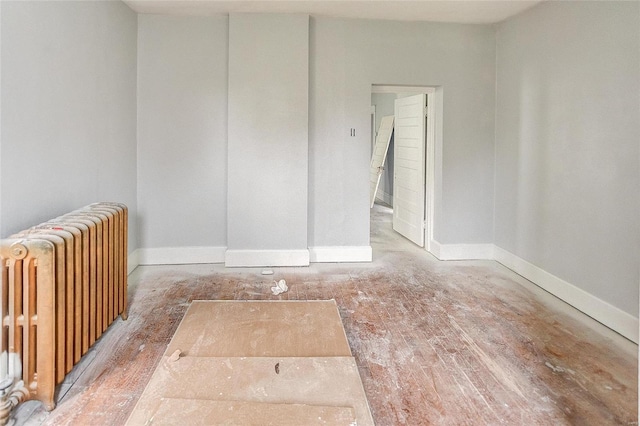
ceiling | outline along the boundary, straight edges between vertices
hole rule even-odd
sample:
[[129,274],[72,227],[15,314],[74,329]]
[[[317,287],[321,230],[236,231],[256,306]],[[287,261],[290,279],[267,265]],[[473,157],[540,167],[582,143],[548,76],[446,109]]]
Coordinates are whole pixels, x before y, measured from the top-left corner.
[[234,0],[229,1],[213,0],[196,1],[192,0],[122,0],[137,13],[153,14],[196,15],[208,16],[215,15],[226,15],[230,13],[301,13],[318,16],[409,21],[425,21],[485,24],[500,22],[544,0],[462,0],[425,0],[421,1],[387,0],[326,0],[322,1],[312,0],[285,1],[275,0],[262,0],[256,1]]

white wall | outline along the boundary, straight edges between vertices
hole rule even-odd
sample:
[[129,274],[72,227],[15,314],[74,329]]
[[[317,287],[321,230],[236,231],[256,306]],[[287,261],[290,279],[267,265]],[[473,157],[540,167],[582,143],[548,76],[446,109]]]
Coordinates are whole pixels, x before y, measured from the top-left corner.
[[497,92],[495,245],[605,301],[637,318],[640,247],[640,198],[638,192],[640,185],[639,143],[640,137],[640,37],[640,4],[636,2],[546,2],[497,26]]
[[[435,236],[441,243],[490,243],[493,239],[493,222],[495,71],[495,34],[492,26],[312,18],[311,23],[310,78],[310,115],[309,246],[369,245],[368,175],[370,159],[370,105],[372,84],[441,86],[444,98],[443,151],[435,154],[443,157],[441,181],[434,198],[442,200],[435,210]],[[348,136],[351,126],[358,130],[355,138]]]
[[[229,104],[228,173],[228,247],[226,263],[238,267],[246,262],[230,260],[230,252],[238,250],[252,250],[257,257],[249,264],[276,265],[308,264],[307,240],[308,140],[309,16],[305,15],[255,14],[232,14],[229,19]],[[274,260],[267,251],[281,250],[303,256],[301,260],[286,259]]]
[[[121,2],[4,2],[0,3],[2,21],[1,25],[2,103],[1,114],[0,215],[2,219],[0,237],[6,237],[13,233],[87,204],[99,201],[117,201],[127,203],[132,218],[136,217],[136,14]],[[138,245],[135,218],[130,226],[129,247],[133,251]]]
[[[495,40],[493,27],[480,25],[460,25],[311,18],[309,39],[309,111],[308,180],[300,177],[294,181],[308,185],[306,246],[369,246],[368,172],[370,159],[369,113],[372,84],[441,85],[444,96],[444,131],[443,162],[442,177],[436,198],[442,200],[436,213],[436,236],[441,242],[476,243],[492,242],[493,226],[493,168],[495,65]],[[287,246],[281,242],[292,237],[302,247],[302,237],[276,227],[266,234],[264,208],[273,213],[271,204],[278,205],[289,221],[300,216],[291,209],[303,209],[302,205],[288,206],[264,193],[270,199],[247,204],[246,194],[257,188],[255,179],[247,185],[245,169],[255,169],[255,163],[239,161],[232,169],[222,163],[226,134],[227,76],[247,71],[257,87],[268,80],[256,68],[236,66],[233,73],[223,75],[230,52],[224,18],[206,18],[139,16],[138,180],[142,247],[219,246],[262,249],[266,242]],[[273,150],[275,156],[267,158],[264,144],[243,149],[261,157],[261,162],[270,167],[269,173],[304,164],[291,149]],[[274,85],[266,95],[241,98],[247,108],[258,102],[263,112],[270,109],[281,95]],[[276,123],[260,125],[260,113],[241,131],[251,133],[253,140]],[[230,44],[241,54],[256,52],[255,41]],[[281,194],[284,187],[300,202],[306,191],[291,192],[290,183],[281,183],[271,195]],[[302,49],[308,40],[305,35],[287,35]],[[302,112],[303,104],[283,107],[284,115]],[[225,231],[239,228],[238,243],[226,239]],[[239,179],[239,189],[234,189],[233,176],[227,183],[226,170]],[[228,209],[228,220],[239,219],[235,225],[222,219]],[[297,84],[295,91],[303,96],[307,91]],[[357,128],[357,137],[349,137],[350,127]],[[239,195],[237,208],[225,202],[233,203]],[[304,119],[293,120],[303,126]],[[295,230],[304,226],[296,222]]]
[[226,247],[227,176],[227,101],[228,19],[224,17],[183,17],[152,15],[138,15],[138,194],[140,239],[142,248],[185,247]]

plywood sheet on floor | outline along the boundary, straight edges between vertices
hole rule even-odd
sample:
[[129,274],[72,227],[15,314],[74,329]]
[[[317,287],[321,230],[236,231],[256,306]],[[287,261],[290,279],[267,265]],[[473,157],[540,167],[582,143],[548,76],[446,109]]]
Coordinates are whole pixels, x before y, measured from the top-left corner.
[[179,350],[186,356],[227,357],[250,357],[254,356],[295,357],[351,356],[350,350],[335,301],[194,301],[188,309],[164,355],[169,355]]
[[[170,362],[170,356],[164,356],[129,419],[128,425],[145,425],[160,408],[162,398],[222,401],[238,401],[274,404],[295,404],[319,406],[353,407],[358,425],[374,425],[354,358],[350,357],[268,357],[226,358],[194,357],[186,356]],[[180,419],[181,412],[175,414]]]
[[301,404],[276,404],[235,401],[220,401],[189,399],[162,398],[158,409],[153,416],[152,425],[175,425],[208,426],[218,424],[244,426],[297,426],[301,425],[312,426],[330,425],[335,426],[353,426],[355,422],[354,410],[349,407],[318,406]]
[[351,354],[336,303],[332,301],[194,301],[187,311],[164,355],[129,419],[128,424],[141,425],[161,422],[187,424],[211,424],[211,418],[217,424],[252,424],[253,418],[260,424],[347,424],[372,425],[373,422],[355,360]]

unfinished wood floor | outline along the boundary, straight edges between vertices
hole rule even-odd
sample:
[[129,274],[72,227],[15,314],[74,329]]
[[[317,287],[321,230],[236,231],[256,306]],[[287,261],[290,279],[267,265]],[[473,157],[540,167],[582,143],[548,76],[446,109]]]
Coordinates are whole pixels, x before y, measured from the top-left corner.
[[[373,417],[378,425],[507,425],[581,425],[638,424],[637,346],[581,314],[494,262],[439,262],[391,231],[389,210],[377,205],[372,216],[372,242],[375,260],[372,264],[314,265],[308,268],[276,268],[274,277],[261,276],[258,269],[227,270],[221,265],[164,266],[140,267],[130,276],[130,311],[128,321],[117,320],[75,368],[59,388],[57,409],[48,414],[37,401],[23,404],[16,413],[17,424],[121,425],[126,421],[191,301],[198,299],[310,299],[335,299],[367,394]],[[286,278],[290,291],[280,296],[270,295],[271,280]]]

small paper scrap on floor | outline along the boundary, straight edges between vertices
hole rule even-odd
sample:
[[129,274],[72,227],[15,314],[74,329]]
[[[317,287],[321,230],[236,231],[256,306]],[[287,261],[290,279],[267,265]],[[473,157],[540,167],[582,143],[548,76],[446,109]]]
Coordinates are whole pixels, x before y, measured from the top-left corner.
[[279,295],[289,290],[285,280],[281,279],[280,281],[276,282],[276,285],[270,288],[273,294],[274,295]]
[[173,352],[173,354],[169,357],[169,361],[171,362],[175,362],[175,361],[179,360],[181,352],[181,350],[177,349],[177,350]]
[[263,269],[261,273],[263,275],[272,275],[274,274],[273,270],[269,269]]

